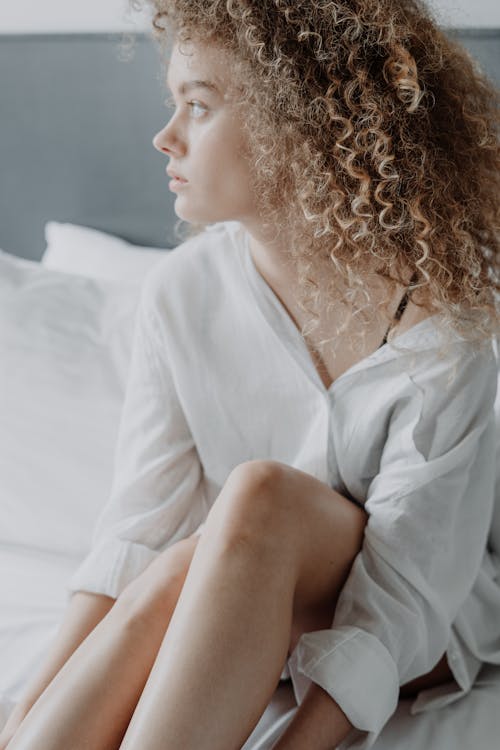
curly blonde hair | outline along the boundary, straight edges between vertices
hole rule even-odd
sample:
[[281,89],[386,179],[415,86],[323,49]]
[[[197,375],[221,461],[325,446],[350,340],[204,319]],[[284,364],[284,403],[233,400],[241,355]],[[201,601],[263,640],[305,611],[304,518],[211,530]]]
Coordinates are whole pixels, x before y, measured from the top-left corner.
[[[309,273],[316,258],[330,259],[334,266],[331,296],[344,299],[346,309],[361,315],[368,302],[363,276],[374,272],[393,285],[409,286],[412,301],[441,316],[442,325],[471,340],[485,340],[498,331],[500,268],[499,236],[500,134],[500,92],[463,47],[442,30],[422,0],[152,0],[154,39],[217,45],[232,57],[232,74],[245,121],[256,170],[255,185],[264,224],[272,228],[293,227],[291,252],[298,265],[304,295],[301,305],[315,316],[319,290]],[[389,321],[388,301],[376,311]]]

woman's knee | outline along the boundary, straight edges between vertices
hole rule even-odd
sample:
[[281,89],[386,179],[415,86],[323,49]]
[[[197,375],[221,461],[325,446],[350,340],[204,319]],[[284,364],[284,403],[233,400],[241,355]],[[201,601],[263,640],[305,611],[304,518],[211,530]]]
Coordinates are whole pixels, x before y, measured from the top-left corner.
[[286,514],[283,494],[280,490],[284,475],[284,466],[278,462],[267,460],[251,460],[243,463],[234,468],[228,477],[208,516],[206,524],[206,533],[217,536],[221,544],[230,548],[246,545],[264,547],[276,537],[276,529],[285,522]]

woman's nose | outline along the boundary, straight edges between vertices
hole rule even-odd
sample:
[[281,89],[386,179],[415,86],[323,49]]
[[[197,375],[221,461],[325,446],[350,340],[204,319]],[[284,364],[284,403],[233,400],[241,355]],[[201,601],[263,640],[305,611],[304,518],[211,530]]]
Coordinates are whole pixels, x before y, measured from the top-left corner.
[[170,121],[168,124],[155,135],[152,142],[154,147],[160,152],[168,154],[174,154],[178,155],[183,153],[184,148],[182,143],[175,135],[172,130]]

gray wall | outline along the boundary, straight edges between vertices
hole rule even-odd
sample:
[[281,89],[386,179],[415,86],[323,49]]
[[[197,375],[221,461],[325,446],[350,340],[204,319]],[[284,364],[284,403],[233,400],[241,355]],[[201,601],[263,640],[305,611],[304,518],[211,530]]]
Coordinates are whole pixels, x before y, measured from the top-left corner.
[[173,200],[164,170],[167,160],[158,154],[151,143],[154,134],[163,126],[168,114],[163,102],[165,95],[160,78],[160,66],[157,48],[147,37],[136,37],[133,58],[124,60],[121,35],[32,36],[0,38],[0,98],[1,106],[0,159],[0,248],[24,257],[39,258],[44,250],[43,226],[48,219],[84,224],[111,232],[137,243],[164,246],[175,246]]
[[[132,58],[125,59],[121,35],[100,34],[96,35],[50,35],[0,36],[0,249],[26,258],[39,259],[45,247],[43,228],[47,220],[67,221],[94,227],[123,237],[134,243],[166,247],[178,245],[174,230],[176,218],[173,209],[174,196],[169,191],[164,169],[167,161],[154,150],[151,141],[168,116],[157,48],[147,35],[136,35]],[[500,85],[500,30],[460,30],[458,36]]]

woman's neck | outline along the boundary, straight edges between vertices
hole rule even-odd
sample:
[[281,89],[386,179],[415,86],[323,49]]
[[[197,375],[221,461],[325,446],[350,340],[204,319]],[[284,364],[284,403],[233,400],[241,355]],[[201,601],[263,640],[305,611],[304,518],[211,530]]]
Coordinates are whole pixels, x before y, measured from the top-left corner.
[[[299,303],[302,293],[299,283],[298,271],[288,251],[289,242],[284,234],[269,241],[255,233],[249,232],[249,248],[256,269],[276,295],[300,332],[313,316],[305,312]],[[309,347],[313,351],[315,343],[332,336],[345,318],[346,310],[342,303],[336,305],[335,284],[335,268],[329,259],[318,259],[318,263],[310,269],[309,276],[319,287],[318,303],[315,311],[319,318],[317,329],[308,340]],[[340,337],[335,337],[339,346],[344,349],[350,349],[350,340],[363,329],[366,336],[367,351],[377,347],[387,331],[387,321],[380,320],[375,314],[363,320],[356,317]],[[366,276],[366,288],[372,301],[373,311],[380,304],[390,299],[389,312],[394,315],[407,289],[403,286],[391,287],[388,281],[373,273]],[[395,326],[399,335],[429,316],[431,312],[409,301],[402,318]]]
[[288,294],[298,290],[298,273],[292,262],[288,251],[289,243],[285,235],[271,240],[261,236],[255,232],[249,233],[249,246],[254,264],[258,271],[275,292],[279,294],[287,290]]

